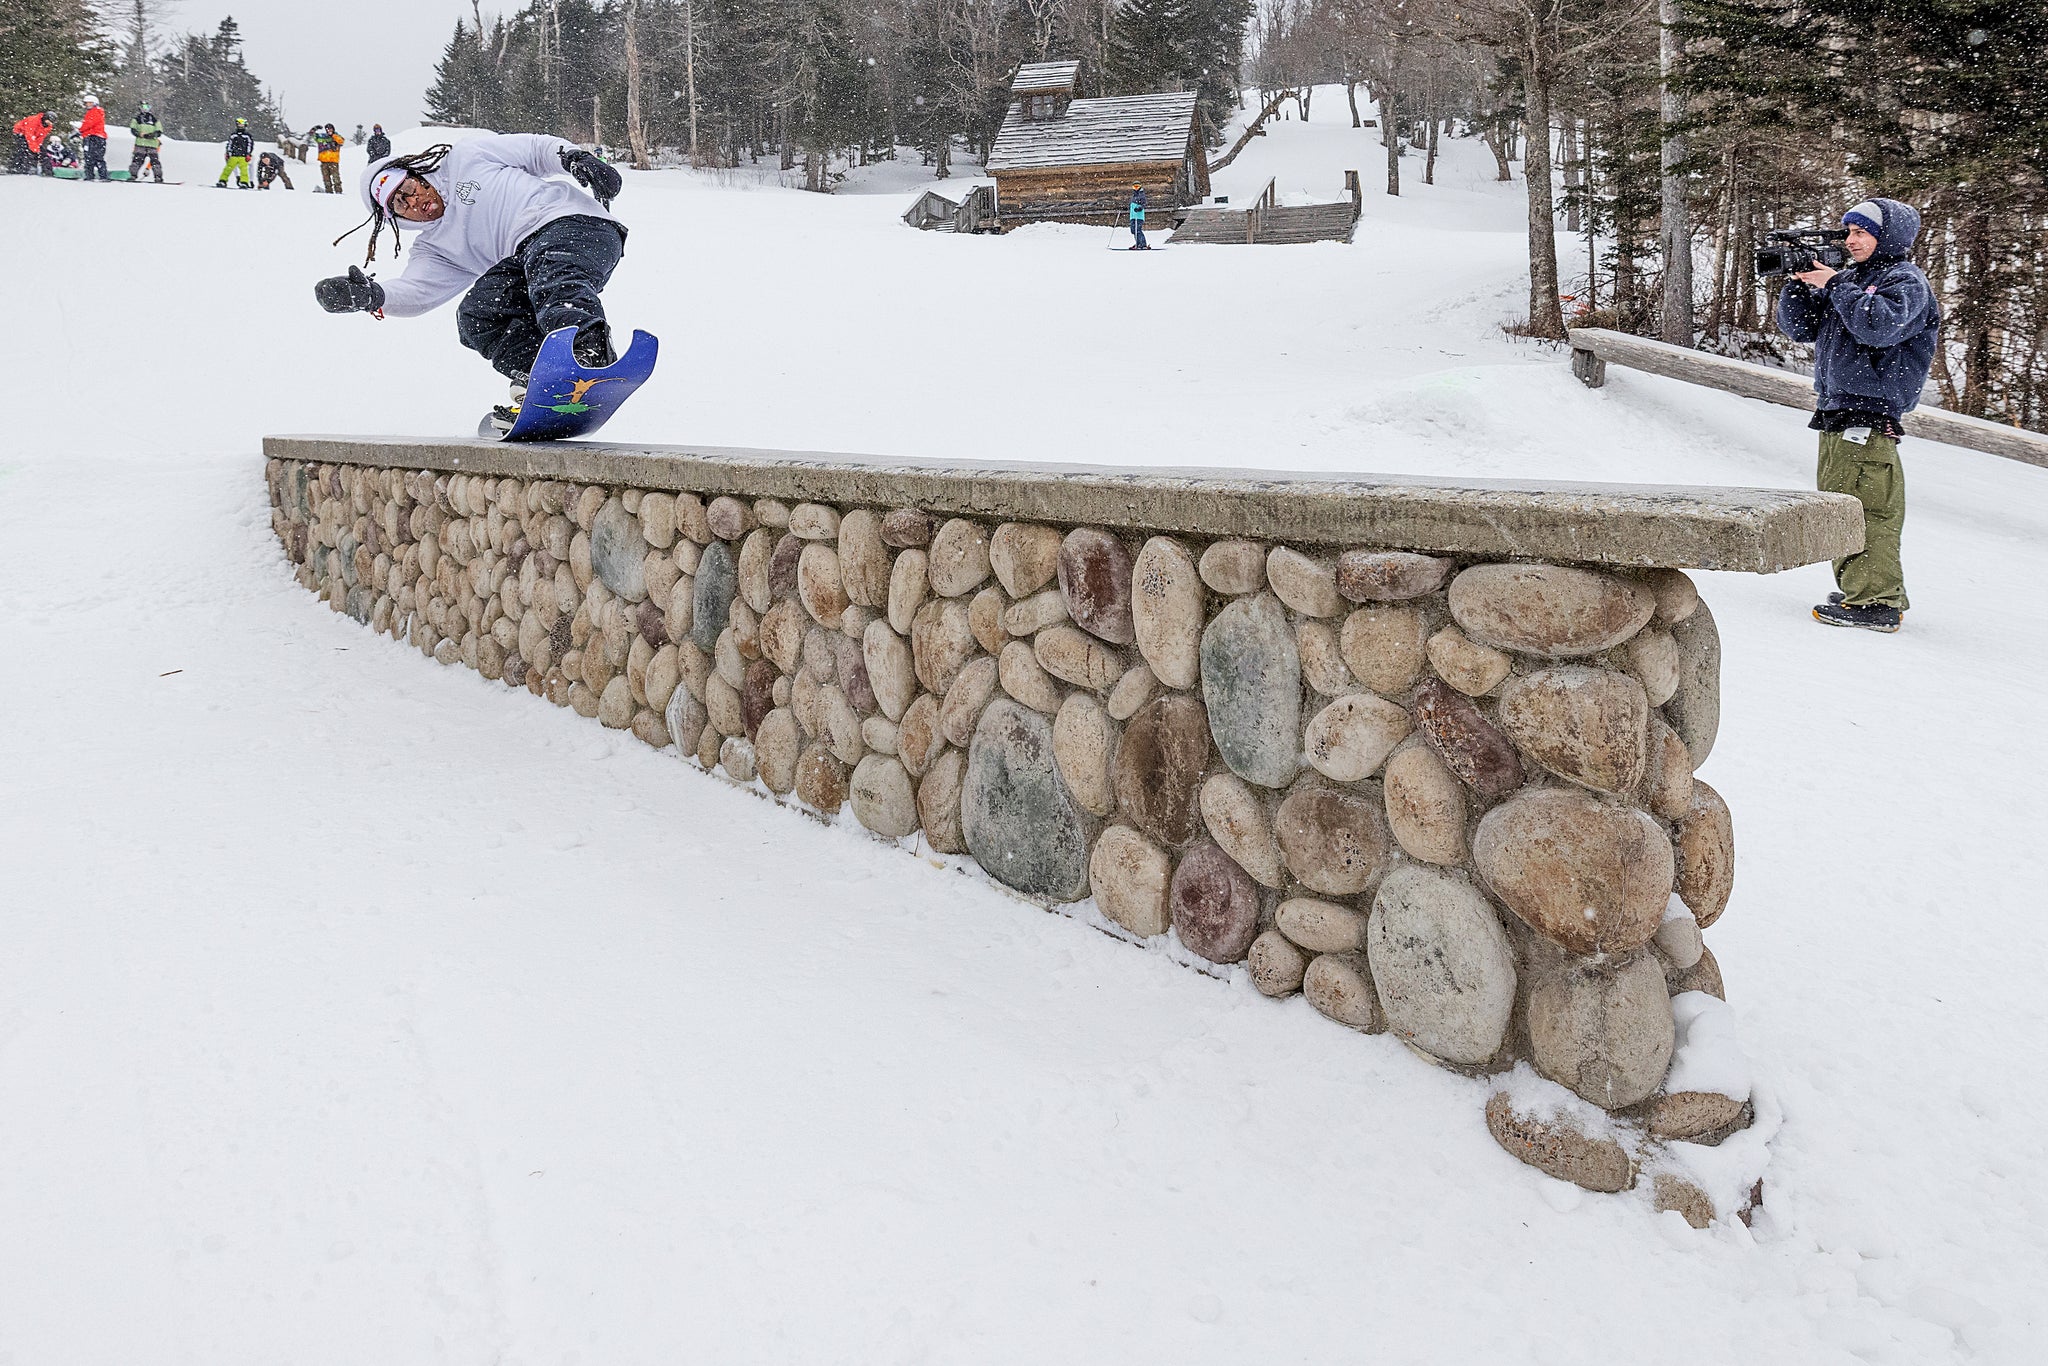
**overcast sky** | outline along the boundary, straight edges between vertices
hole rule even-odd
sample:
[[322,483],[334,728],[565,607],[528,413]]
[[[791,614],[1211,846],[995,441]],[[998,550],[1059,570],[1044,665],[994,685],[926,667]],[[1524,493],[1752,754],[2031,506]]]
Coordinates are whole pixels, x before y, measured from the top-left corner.
[[[245,41],[244,54],[249,67],[282,100],[288,119],[297,129],[328,120],[347,133],[357,124],[383,123],[388,130],[413,126],[421,120],[424,93],[457,18],[471,15],[470,0],[181,0],[169,5],[163,23],[171,34],[195,31],[211,32],[226,14],[236,18]],[[507,0],[484,0],[485,16],[518,7]]]

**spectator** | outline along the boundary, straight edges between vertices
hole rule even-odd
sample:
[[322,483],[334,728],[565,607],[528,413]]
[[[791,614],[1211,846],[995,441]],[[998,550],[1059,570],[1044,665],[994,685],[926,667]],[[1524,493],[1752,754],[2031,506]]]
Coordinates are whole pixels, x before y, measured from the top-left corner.
[[239,189],[253,189],[250,173],[250,160],[254,152],[254,138],[248,131],[246,118],[236,118],[236,129],[225,144],[226,163],[216,184],[216,188],[226,188],[231,172],[236,176]]
[[152,169],[156,183],[163,184],[163,169],[159,150],[162,137],[162,126],[152,110],[150,102],[144,100],[137,115],[129,125],[134,142],[129,169],[130,182],[138,182],[145,165]]
[[368,140],[367,155],[371,163],[382,160],[391,156],[391,144],[380,124],[375,124]]
[[1144,233],[1145,214],[1147,205],[1147,194],[1141,186],[1134,186],[1128,208],[1129,227],[1134,239],[1132,250],[1149,250]]
[[345,140],[336,130],[332,123],[326,123],[315,139],[324,192],[332,194],[342,194],[343,188],[339,167],[341,149]]
[[38,174],[43,172],[42,157],[45,141],[49,137],[54,121],[48,111],[27,115],[14,125],[15,146],[10,170],[17,174]]
[[109,181],[110,177],[105,159],[106,135],[105,113],[96,96],[89,95],[85,97],[87,109],[79,124],[79,131],[83,146],[83,180]]
[[1817,484],[1822,491],[1852,495],[1863,505],[1865,530],[1863,550],[1833,562],[1838,591],[1812,612],[1824,624],[1895,633],[1909,604],[1903,580],[1901,547],[1906,495],[1899,452],[1902,415],[1916,406],[1935,353],[1942,314],[1925,274],[1907,258],[1920,228],[1919,212],[1897,200],[1879,198],[1861,202],[1843,216],[1850,265],[1839,272],[1823,264],[1786,281],[1779,296],[1776,320],[1788,337],[1815,345],[1815,415],[1810,425],[1820,432]]
[[295,188],[285,169],[283,158],[278,154],[265,150],[257,160],[257,189],[268,190],[273,180],[281,180],[287,191]]
[[359,123],[356,128],[350,140],[352,145],[359,146],[363,145],[366,137],[363,125]]

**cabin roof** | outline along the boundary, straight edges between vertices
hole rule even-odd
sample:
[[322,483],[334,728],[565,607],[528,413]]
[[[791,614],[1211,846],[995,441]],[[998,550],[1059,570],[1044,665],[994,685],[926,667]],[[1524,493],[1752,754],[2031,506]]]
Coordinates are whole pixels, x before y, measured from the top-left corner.
[[1024,63],[1019,69],[1011,87],[1013,94],[1071,93],[1075,86],[1080,62],[1076,60]]
[[991,172],[1043,167],[1181,161],[1192,135],[1196,96],[1193,92],[1073,100],[1061,117],[1026,121],[1017,102],[1012,103],[984,166]]

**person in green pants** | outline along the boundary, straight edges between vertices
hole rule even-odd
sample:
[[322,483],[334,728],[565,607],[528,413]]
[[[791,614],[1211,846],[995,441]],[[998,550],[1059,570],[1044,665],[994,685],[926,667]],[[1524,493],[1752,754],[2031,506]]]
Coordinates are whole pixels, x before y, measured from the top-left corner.
[[254,140],[248,130],[246,118],[237,118],[234,132],[225,144],[226,163],[215,187],[226,188],[231,173],[237,177],[239,188],[246,189],[254,188],[250,162],[254,152]]
[[163,130],[148,101],[144,101],[139,112],[128,126],[135,140],[129,167],[129,181],[139,182],[145,164],[153,171],[155,180],[159,184],[163,183],[163,168],[159,150],[163,134]]
[[1905,484],[1899,453],[1903,415],[1917,405],[1937,350],[1942,311],[1926,275],[1908,258],[1921,225],[1918,211],[1894,199],[1876,198],[1860,202],[1842,217],[1848,264],[1840,271],[1821,263],[1786,280],[1778,298],[1777,322],[1787,337],[1814,345],[1815,415],[1810,425],[1820,433],[1817,481],[1820,491],[1850,495],[1862,504],[1865,536],[1863,550],[1833,562],[1838,591],[1812,610],[1816,620],[1828,625],[1896,633],[1909,604],[1904,582],[1901,545],[1905,511]]

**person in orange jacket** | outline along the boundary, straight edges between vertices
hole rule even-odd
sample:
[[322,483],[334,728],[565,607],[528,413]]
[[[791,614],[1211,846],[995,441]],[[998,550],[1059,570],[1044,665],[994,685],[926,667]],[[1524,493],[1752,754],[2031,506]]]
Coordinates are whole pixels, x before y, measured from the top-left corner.
[[16,174],[39,174],[42,170],[42,155],[43,145],[55,124],[49,112],[40,112],[26,116],[12,127],[16,141],[10,170]]
[[344,193],[339,167],[340,154],[346,138],[336,132],[334,124],[328,123],[317,137],[318,161],[321,170],[324,192],[332,194]]
[[82,180],[89,181],[96,179],[109,182],[110,178],[105,158],[107,134],[104,110],[96,96],[86,95],[87,108],[78,128],[83,144]]

